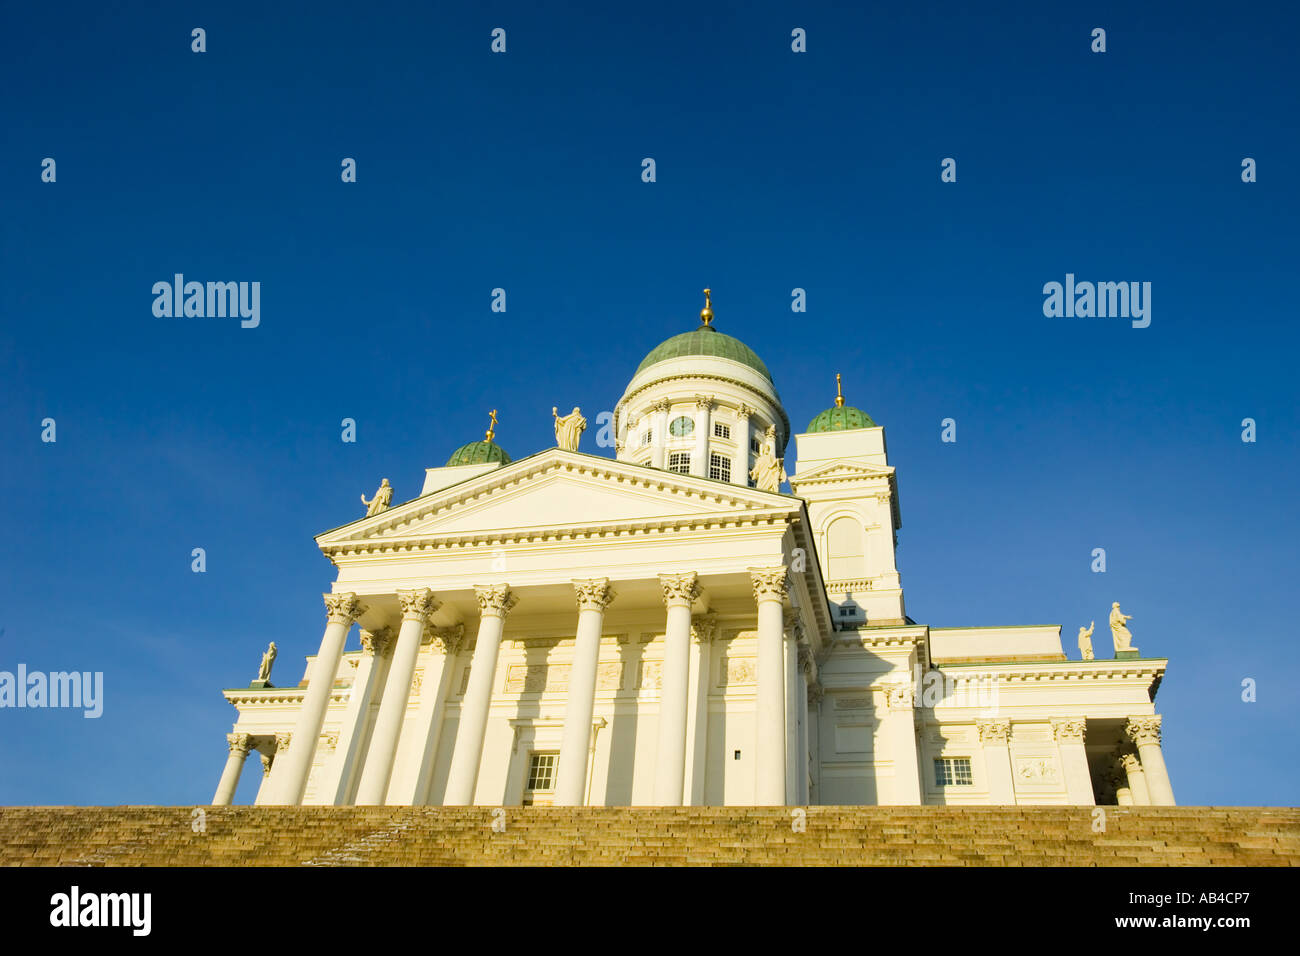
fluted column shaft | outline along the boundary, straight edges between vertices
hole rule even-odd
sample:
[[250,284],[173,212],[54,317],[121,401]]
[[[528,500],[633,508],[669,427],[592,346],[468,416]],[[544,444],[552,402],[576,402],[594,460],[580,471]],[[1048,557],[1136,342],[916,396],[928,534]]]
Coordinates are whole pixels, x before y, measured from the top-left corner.
[[277,752],[276,759],[282,783],[272,802],[290,805],[301,804],[347,634],[354,622],[367,610],[353,592],[323,594],[328,616],[321,644],[313,666],[312,675],[292,733],[293,742],[286,754]]
[[1175,799],[1161,747],[1161,717],[1157,715],[1149,717],[1130,718],[1124,730],[1136,745],[1146,779],[1152,805],[1175,806]]
[[356,805],[376,805],[384,803],[402,726],[409,706],[410,690],[416,662],[428,618],[440,605],[429,588],[397,591],[402,610],[402,620],[380,703],[379,711],[358,787]]
[[251,748],[251,742],[249,734],[227,734],[229,754],[212,802],[213,806],[226,806],[232,803],[245,761]]
[[460,717],[446,792],[443,801],[445,805],[470,805],[474,799],[501,640],[506,617],[517,601],[507,584],[475,588],[481,616],[468,684],[461,706]]
[[784,602],[788,587],[787,568],[781,567],[750,570],[757,607],[758,639],[757,667],[756,764],[755,804],[760,805],[784,805],[786,801],[786,743]]
[[665,646],[661,678],[658,738],[654,792],[654,804],[661,806],[678,806],[683,804],[684,792],[691,622],[691,606],[702,592],[695,573],[659,575],[666,607]]
[[585,799],[596,685],[604,611],[615,595],[606,578],[573,581],[579,612],[573,660],[568,684],[568,696],[553,803],[559,806],[580,806]]

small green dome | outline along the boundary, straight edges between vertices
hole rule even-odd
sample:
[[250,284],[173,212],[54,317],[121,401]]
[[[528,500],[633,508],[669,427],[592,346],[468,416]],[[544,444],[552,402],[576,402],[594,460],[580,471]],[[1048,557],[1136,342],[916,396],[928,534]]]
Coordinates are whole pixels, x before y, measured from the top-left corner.
[[763,361],[746,345],[734,337],[718,332],[708,324],[694,330],[674,336],[663,342],[647,355],[636,369],[638,373],[658,363],[682,357],[707,356],[729,359],[750,367],[764,376],[768,381],[772,381],[770,373]]
[[866,413],[855,407],[849,406],[828,408],[815,417],[808,426],[807,432],[819,432],[838,431],[876,427],[875,423]]
[[466,444],[457,449],[447,461],[447,466],[471,465],[493,462],[499,462],[504,465],[511,463],[512,459],[505,450],[491,440],[481,440]]

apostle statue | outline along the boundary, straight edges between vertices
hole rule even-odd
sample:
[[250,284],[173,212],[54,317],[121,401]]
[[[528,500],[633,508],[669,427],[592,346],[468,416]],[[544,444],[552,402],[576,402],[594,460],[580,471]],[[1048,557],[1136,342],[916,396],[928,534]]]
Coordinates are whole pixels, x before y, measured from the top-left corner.
[[1094,655],[1091,638],[1095,625],[1095,621],[1092,621],[1087,629],[1080,626],[1077,638],[1082,660],[1087,661],[1094,660]]
[[756,456],[754,466],[749,473],[759,490],[777,492],[781,483],[788,478],[782,466],[782,459],[776,457],[775,425],[770,425],[766,431],[760,454]]
[[262,656],[257,680],[261,682],[265,682],[269,681],[273,665],[278,653],[277,647],[274,641],[272,641]]
[[570,414],[562,417],[558,416],[558,408],[553,406],[553,413],[555,433],[558,447],[567,451],[577,451],[581,434],[587,428],[587,421],[581,414],[579,407],[574,407]]
[[1125,624],[1132,617],[1121,612],[1119,602],[1113,602],[1109,620],[1109,625],[1112,632],[1115,652],[1135,650],[1132,646],[1132,634]]
[[367,508],[366,517],[370,517],[381,513],[388,509],[392,498],[393,489],[387,478],[383,478],[379,487],[370,501],[366,500],[364,494],[361,495],[361,501]]

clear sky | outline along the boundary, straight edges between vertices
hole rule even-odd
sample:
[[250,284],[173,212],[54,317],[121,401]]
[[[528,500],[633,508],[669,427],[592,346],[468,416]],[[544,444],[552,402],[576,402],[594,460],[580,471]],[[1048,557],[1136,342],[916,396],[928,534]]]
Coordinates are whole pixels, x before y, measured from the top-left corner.
[[[702,286],[713,288],[717,327],[747,342],[768,363],[796,430],[831,402],[838,370],[848,398],[885,427],[903,509],[898,556],[910,616],[932,626],[1060,623],[1072,658],[1075,628],[1096,618],[1103,654],[1110,601],[1121,601],[1142,654],[1171,659],[1158,699],[1168,763],[1180,804],[1297,803],[1296,490],[1297,19],[1295,5],[1121,4],[370,4],[8,4],[0,30],[4,144],[0,150],[0,481],[8,539],[0,550],[0,669],[103,671],[105,703],[100,720],[72,711],[0,710],[0,804],[207,803],[221,771],[234,712],[219,690],[250,681],[269,639],[280,644],[277,683],[294,683],[320,639],[332,569],[311,537],[360,516],[358,496],[389,476],[401,502],[499,409],[498,440],[516,459],[553,445],[551,406],[611,409],[645,352],[696,323]],[[1043,316],[1043,286],[1070,273],[1082,280],[1151,282],[1151,322]],[[260,320],[154,317],[152,287],[173,277],[261,282]],[[507,30],[507,53],[490,53],[492,28]],[[207,53],[191,53],[191,28],[207,30]],[[343,157],[357,160],[357,183],[340,182]],[[793,288],[807,289],[807,313],[790,312]],[[342,418],[357,420],[358,442],[340,441]],[[1242,183],[1242,158],[1257,160],[1258,182]],[[957,182],[939,181],[944,157],[957,160]],[[1091,53],[1093,27],[1107,30],[1107,52]],[[507,290],[507,313],[489,311],[495,287]],[[807,53],[791,52],[793,28],[807,30]],[[259,775],[250,764],[238,799],[248,800]],[[957,442],[940,442],[942,419],[957,421]],[[190,571],[194,547],[206,549],[207,573]],[[57,442],[41,442],[42,419],[55,419]],[[56,159],[56,182],[41,182],[43,158]],[[1256,420],[1257,442],[1242,442],[1242,419]],[[640,179],[645,157],[657,161],[657,182]],[[1106,548],[1107,572],[1090,570],[1097,547]],[[1241,701],[1245,678],[1257,681],[1257,701]]]

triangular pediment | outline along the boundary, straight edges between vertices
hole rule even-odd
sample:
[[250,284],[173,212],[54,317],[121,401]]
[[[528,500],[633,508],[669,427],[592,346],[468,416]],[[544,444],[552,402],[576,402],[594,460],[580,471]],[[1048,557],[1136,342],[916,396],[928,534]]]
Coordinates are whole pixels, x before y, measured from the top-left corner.
[[806,471],[800,471],[791,478],[792,485],[808,481],[883,478],[891,478],[896,470],[891,466],[879,466],[844,460],[832,460],[812,466]]
[[365,518],[318,536],[321,547],[361,541],[459,539],[556,531],[689,524],[750,513],[798,512],[802,503],[793,497],[664,471],[595,456],[553,449],[402,504],[374,517]]

